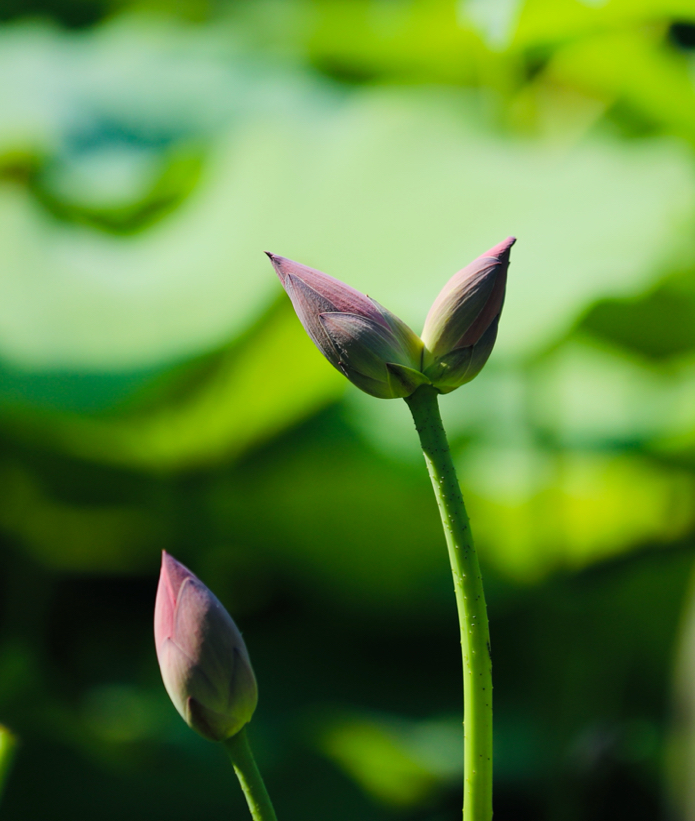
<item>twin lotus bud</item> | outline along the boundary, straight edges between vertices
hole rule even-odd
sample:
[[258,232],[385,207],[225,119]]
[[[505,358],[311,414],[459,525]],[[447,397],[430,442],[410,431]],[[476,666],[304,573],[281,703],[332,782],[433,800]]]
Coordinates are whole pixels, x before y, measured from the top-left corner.
[[209,740],[222,741],[236,734],[251,718],[257,705],[257,685],[243,638],[230,616],[216,597],[194,574],[164,551],[156,599],[154,627],[156,650],[164,685],[174,705],[189,726]]
[[486,363],[494,345],[504,298],[510,250],[516,239],[509,237],[453,276],[436,299],[426,319],[422,337],[418,337],[407,325],[373,300],[326,274],[273,254],[268,255],[306,331],[327,360],[363,391],[380,398],[408,397],[422,384],[430,384],[442,393],[447,393],[473,379]]

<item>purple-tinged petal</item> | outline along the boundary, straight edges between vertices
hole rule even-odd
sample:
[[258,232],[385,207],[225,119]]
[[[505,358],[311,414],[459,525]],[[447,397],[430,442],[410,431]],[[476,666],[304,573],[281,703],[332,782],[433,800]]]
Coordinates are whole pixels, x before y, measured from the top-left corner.
[[392,344],[402,352],[402,359],[398,360],[399,363],[415,369],[421,368],[424,345],[422,341],[409,326],[398,317],[370,298],[383,317],[391,333],[393,339]]
[[340,365],[349,370],[354,370],[376,379],[386,379],[386,363],[390,361],[401,362],[404,353],[393,342],[393,337],[381,326],[368,319],[353,314],[335,313],[322,313],[319,317],[326,333],[340,356]]
[[510,252],[516,238],[510,237],[479,257],[452,277],[442,290],[433,304],[426,319],[422,337],[427,349],[426,364],[456,349],[475,345],[501,311],[504,299]]
[[[234,734],[251,719],[257,702],[256,682],[243,639],[234,622],[214,594],[189,570],[165,553],[163,558],[155,610],[155,639],[158,659],[165,687],[174,705],[190,726],[211,740],[222,740]],[[192,712],[190,704],[196,705]]]
[[373,300],[324,273],[284,258],[267,253],[308,335],[330,363],[362,390],[381,399],[408,395],[409,386],[418,382],[409,376],[403,380],[387,370],[388,363],[401,366],[407,370],[419,372],[422,366],[423,343],[407,325]]
[[395,398],[409,395],[415,388],[406,390],[413,380],[393,380],[394,373],[389,373],[389,365],[415,373],[419,365],[422,342],[402,323],[403,327],[415,338],[416,344],[412,344],[404,331],[395,334],[390,327],[385,328],[364,317],[343,313],[322,313],[319,318],[339,357],[337,367],[357,386],[364,391],[379,398]]
[[338,367],[339,355],[320,320],[320,314],[334,312],[334,305],[300,279],[288,274],[284,282],[285,289],[305,330],[316,346],[334,367]]
[[371,300],[365,295],[336,279],[322,272],[285,258],[266,251],[284,287],[287,277],[290,276],[300,280],[324,299],[331,307],[325,310],[357,314],[369,318],[378,323],[385,325],[385,321]]

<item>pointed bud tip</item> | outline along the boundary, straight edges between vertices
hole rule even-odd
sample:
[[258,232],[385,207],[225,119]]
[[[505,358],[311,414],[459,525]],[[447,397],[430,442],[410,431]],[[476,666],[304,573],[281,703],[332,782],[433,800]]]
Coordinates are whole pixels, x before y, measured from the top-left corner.
[[271,263],[280,280],[284,287],[286,279],[288,275],[284,267],[286,263],[291,262],[286,258],[275,254],[269,251],[264,251]]
[[187,570],[183,565],[170,554],[166,550],[162,550],[162,555],[161,566],[163,571],[169,572],[174,569],[178,569],[183,568]]
[[194,574],[184,565],[163,549],[160,576],[160,585],[157,598],[159,599],[159,591],[166,591],[166,595],[175,603],[182,585],[185,580],[192,577],[196,578]]
[[516,242],[516,237],[510,236],[496,245],[483,255],[485,257],[500,257],[506,253],[508,254],[511,248]]

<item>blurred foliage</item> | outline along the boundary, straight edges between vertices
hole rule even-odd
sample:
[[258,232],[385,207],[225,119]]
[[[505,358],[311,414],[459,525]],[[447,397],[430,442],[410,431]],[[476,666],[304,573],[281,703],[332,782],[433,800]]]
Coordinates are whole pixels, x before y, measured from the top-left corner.
[[16,738],[4,727],[0,727],[0,794],[3,788],[10,770],[16,745]]
[[243,626],[262,690],[254,743],[282,818],[445,821],[460,814],[460,677],[454,605],[436,510],[405,406],[358,394],[328,366],[304,335],[261,252],[266,248],[318,267],[368,292],[419,330],[433,297],[455,270],[511,232],[518,236],[498,347],[481,377],[441,402],[488,581],[496,676],[497,819],[695,818],[691,570],[695,540],[695,2],[683,0],[262,0],[258,2],[34,0],[0,7],[0,591],[0,719],[20,741],[3,798],[3,818],[44,818],[65,804],[74,818],[209,818],[246,812],[220,751],[189,733],[167,701],[155,663],[150,624],[160,549],[171,551],[213,588]]

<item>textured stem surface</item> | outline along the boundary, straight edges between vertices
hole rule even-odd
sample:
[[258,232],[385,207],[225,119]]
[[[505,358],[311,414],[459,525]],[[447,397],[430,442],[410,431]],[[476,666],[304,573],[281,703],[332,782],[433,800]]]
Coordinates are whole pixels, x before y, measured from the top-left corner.
[[250,812],[254,821],[277,821],[276,814],[251,750],[246,732],[246,726],[224,743],[247,801]]
[[419,388],[405,400],[411,411],[420,440],[442,520],[453,576],[460,627],[463,664],[464,699],[464,794],[463,821],[489,821],[492,817],[492,672],[488,619],[479,565],[470,530],[468,519],[439,410],[436,390],[428,385]]

